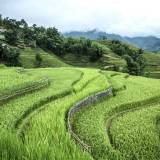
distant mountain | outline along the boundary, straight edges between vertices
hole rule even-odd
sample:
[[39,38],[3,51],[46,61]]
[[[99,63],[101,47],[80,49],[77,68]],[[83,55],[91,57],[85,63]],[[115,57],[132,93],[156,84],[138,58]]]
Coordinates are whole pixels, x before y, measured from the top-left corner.
[[64,33],[64,36],[69,37],[77,38],[82,37],[88,38],[94,40],[98,39],[102,37],[107,37],[107,39],[114,40],[119,40],[124,42],[129,43],[145,50],[157,52],[158,51],[160,51],[160,38],[154,37],[155,36],[139,37],[124,37],[120,35],[116,34],[109,34],[105,32],[99,31],[95,29],[94,30],[83,32],[85,31],[73,31]]
[[141,49],[152,51],[156,51],[154,52],[160,51],[160,38],[159,38],[152,36],[148,36],[146,37],[135,37],[131,38],[129,37],[125,37],[125,38],[127,41],[128,42],[137,46],[138,47],[143,48]]

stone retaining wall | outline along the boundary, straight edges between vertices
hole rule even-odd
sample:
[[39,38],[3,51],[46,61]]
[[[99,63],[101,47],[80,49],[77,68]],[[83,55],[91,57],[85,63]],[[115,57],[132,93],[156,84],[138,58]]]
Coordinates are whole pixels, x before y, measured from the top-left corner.
[[90,152],[91,148],[91,147],[86,144],[74,133],[73,128],[70,122],[72,116],[77,112],[84,107],[85,107],[101,99],[110,95],[112,95],[112,91],[113,89],[114,88],[110,87],[104,91],[99,92],[88,97],[80,101],[70,108],[69,113],[68,111],[67,124],[68,130],[71,135],[83,148],[89,152]]

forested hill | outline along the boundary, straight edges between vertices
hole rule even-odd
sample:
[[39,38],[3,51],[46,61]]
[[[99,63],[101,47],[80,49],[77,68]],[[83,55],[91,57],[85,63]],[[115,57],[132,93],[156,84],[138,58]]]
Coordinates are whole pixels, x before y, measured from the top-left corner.
[[150,76],[154,72],[155,76],[155,71],[159,73],[160,63],[160,57],[153,53],[147,52],[141,49],[128,44],[123,42],[123,40],[113,40],[102,38],[97,40],[93,40],[86,38],[76,38],[66,37],[61,34],[55,27],[46,28],[42,26],[38,26],[35,24],[30,27],[24,19],[20,20],[12,19],[8,18],[4,18],[0,15],[0,63],[9,66],[20,66],[25,68],[52,67],[64,67],[68,66],[87,67],[98,68],[108,70],[112,70],[116,71],[125,72],[134,75],[145,75]]
[[160,51],[160,38],[154,37],[155,36],[139,37],[126,37],[116,34],[109,34],[105,32],[99,31],[95,29],[94,30],[83,32],[85,31],[73,31],[64,33],[64,36],[69,37],[77,38],[82,37],[88,38],[94,40],[98,39],[102,39],[106,38],[110,40],[119,40],[124,42],[129,43],[145,50],[157,52],[158,51]]

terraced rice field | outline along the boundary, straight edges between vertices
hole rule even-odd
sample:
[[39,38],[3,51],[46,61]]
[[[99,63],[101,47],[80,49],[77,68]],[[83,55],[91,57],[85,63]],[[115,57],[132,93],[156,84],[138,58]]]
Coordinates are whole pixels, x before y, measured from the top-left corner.
[[[83,156],[83,159],[90,159],[90,155],[86,153],[79,149],[70,138],[66,128],[65,119],[66,113],[70,106],[77,102],[79,100],[89,95],[102,90],[106,89],[109,85],[106,80],[105,76],[99,73],[99,70],[74,68],[59,68],[55,69],[39,69],[25,70],[26,73],[32,73],[34,78],[37,72],[40,77],[48,77],[49,81],[49,85],[44,88],[40,90],[37,90],[31,93],[26,93],[25,95],[21,95],[2,105],[0,109],[0,126],[1,130],[0,151],[0,158],[3,159],[53,159],[73,159],[81,159]],[[4,69],[6,73],[7,71],[9,76],[8,69]],[[8,88],[12,90],[12,85]],[[91,71],[91,75],[87,74]],[[11,69],[14,71],[17,69]],[[9,81],[5,81],[9,83],[10,80]]]
[[158,160],[160,155],[159,122],[160,91],[159,88],[160,84],[159,80],[150,79],[139,77],[126,76],[126,75],[109,72],[103,74],[105,74],[109,79],[115,89],[114,96],[103,100],[103,101],[96,103],[95,104],[82,109],[78,112],[72,117],[72,123],[75,133],[87,144],[91,147],[91,154],[94,159],[126,159],[130,160],[134,159],[138,160],[142,159],[149,160]]
[[[159,107],[160,99],[160,82],[159,80],[130,76],[124,73],[112,72],[107,72],[94,69],[64,67],[60,68],[30,69],[14,68],[4,68],[0,69],[0,95],[6,98],[1,100],[0,113],[0,159],[5,160],[76,160],[106,159],[113,160],[121,160],[126,159],[131,160],[135,159],[158,160],[160,155],[160,111]],[[106,98],[102,98],[98,101],[98,97],[94,96],[96,102],[85,103],[72,115],[71,119],[68,119],[68,112],[73,105],[89,96],[99,93],[109,88],[113,89],[112,94]],[[72,127],[74,133],[78,136],[81,141],[91,148],[86,151],[79,142],[73,138],[68,130],[67,120]]]

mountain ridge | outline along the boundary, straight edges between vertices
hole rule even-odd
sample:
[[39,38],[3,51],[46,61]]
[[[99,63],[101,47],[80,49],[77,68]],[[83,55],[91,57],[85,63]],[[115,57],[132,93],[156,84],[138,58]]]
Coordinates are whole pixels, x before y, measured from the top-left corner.
[[149,51],[156,52],[160,51],[160,38],[150,35],[152,36],[138,36],[132,37],[126,36],[122,36],[118,34],[111,33],[111,34],[101,31],[100,31],[96,29],[92,29],[94,30],[86,31],[72,31],[63,33],[64,36],[67,37],[71,37],[75,38],[84,37],[89,39],[94,40],[101,38],[105,38],[105,37],[110,40],[116,40],[123,41],[123,42],[131,44],[135,46]]

